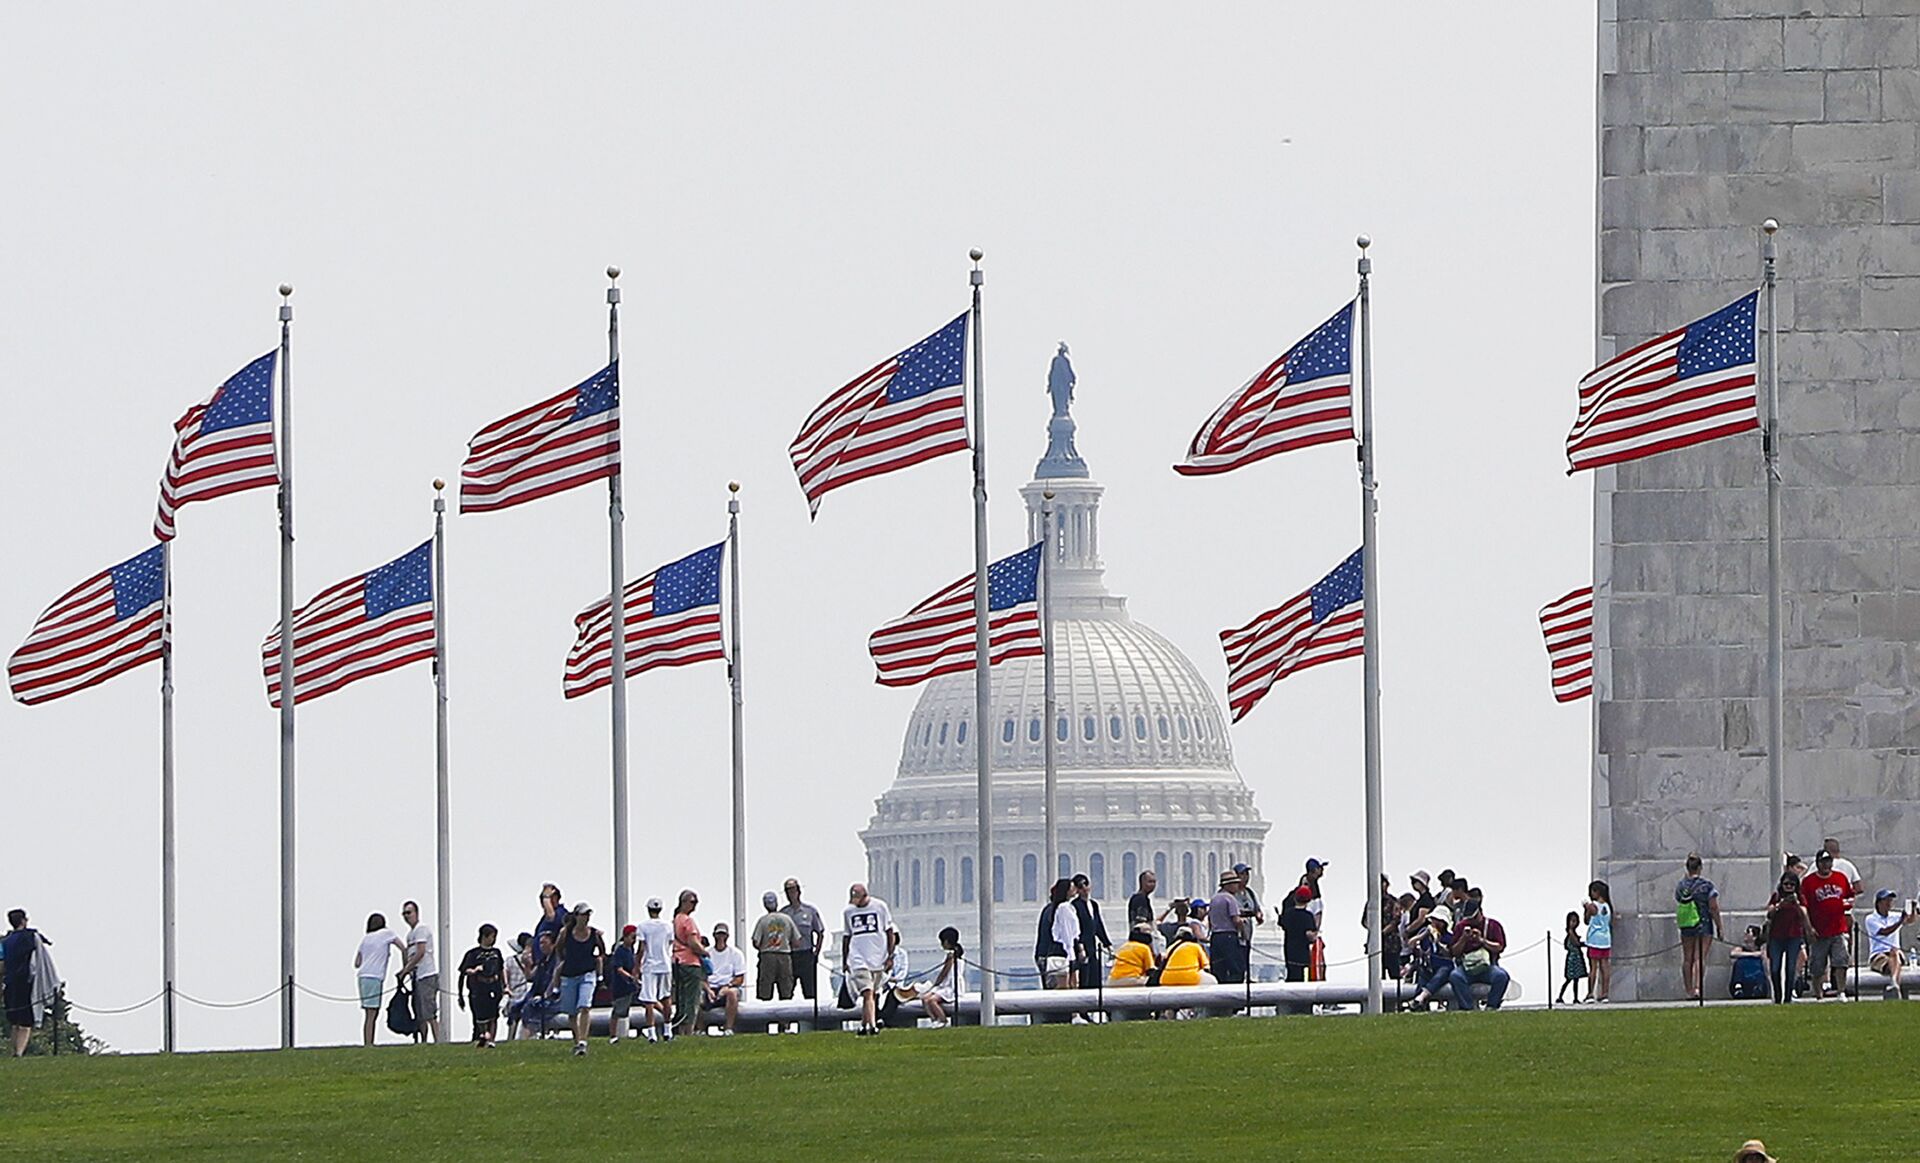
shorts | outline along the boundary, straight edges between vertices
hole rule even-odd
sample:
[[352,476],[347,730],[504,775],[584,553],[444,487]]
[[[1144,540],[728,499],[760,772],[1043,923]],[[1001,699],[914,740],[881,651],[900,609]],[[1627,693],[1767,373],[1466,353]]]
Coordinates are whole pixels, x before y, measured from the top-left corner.
[[664,1003],[671,999],[672,993],[671,974],[669,970],[644,970],[638,974],[638,986],[637,999],[642,1005]]
[[1611,956],[1611,947],[1598,947],[1589,945],[1586,951],[1589,962],[1602,962],[1609,961]]
[[1709,938],[1713,936],[1713,929],[1710,921],[1703,920],[1700,924],[1679,929],[1680,936],[1694,938]]
[[469,991],[469,1003],[472,1019],[476,1024],[493,1022],[498,1019],[501,1003],[501,994],[496,991]]
[[1813,937],[1809,939],[1808,966],[1808,976],[1816,981],[1825,975],[1828,968],[1847,969],[1850,963],[1850,953],[1846,935],[1842,934],[1830,937]]
[[772,1000],[777,990],[780,1000],[790,1000],[794,995],[795,980],[792,957],[788,952],[761,952],[758,958],[756,978],[756,996],[763,1001]]
[[856,967],[849,972],[850,989],[856,994],[876,993],[888,976],[883,969]]
[[384,983],[383,979],[378,977],[360,976],[358,980],[358,991],[362,1009],[377,1010],[381,1007]]
[[439,1017],[439,975],[435,974],[423,976],[416,975],[414,981],[415,996],[414,1001],[415,1015],[422,1022],[437,1021]]
[[618,995],[610,997],[611,1017],[615,1019],[624,1019],[629,1016],[634,998],[632,993]]
[[591,1007],[597,982],[595,973],[590,972],[577,976],[563,976],[560,980],[558,1000],[558,1008],[561,1012],[571,1014]]
[[1886,952],[1870,954],[1869,967],[1872,972],[1885,975],[1890,973],[1893,954]]

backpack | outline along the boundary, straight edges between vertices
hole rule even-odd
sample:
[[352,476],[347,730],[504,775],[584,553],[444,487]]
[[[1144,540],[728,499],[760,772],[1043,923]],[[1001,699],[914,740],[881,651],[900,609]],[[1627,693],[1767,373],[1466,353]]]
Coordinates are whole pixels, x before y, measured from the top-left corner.
[[1676,911],[1676,919],[1678,927],[1683,930],[1695,928],[1702,922],[1700,905],[1691,897],[1692,890],[1689,886],[1683,895],[1677,894],[1678,905]]
[[417,1033],[420,1027],[413,1005],[413,992],[411,982],[402,977],[388,1005],[386,1022],[390,1031],[398,1035],[411,1037]]

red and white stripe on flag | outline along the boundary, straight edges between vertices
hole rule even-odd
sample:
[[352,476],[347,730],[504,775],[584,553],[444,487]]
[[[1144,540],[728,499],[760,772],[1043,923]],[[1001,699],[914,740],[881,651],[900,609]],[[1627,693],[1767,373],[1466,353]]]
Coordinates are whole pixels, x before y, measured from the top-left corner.
[[1593,587],[1587,586],[1575,590],[1542,608],[1539,617],[1551,668],[1551,682],[1555,700],[1564,703],[1590,696],[1592,692],[1593,658]]
[[176,511],[185,504],[279,483],[274,425],[273,377],[278,354],[275,350],[257,358],[230,378],[205,401],[189,408],[175,424],[176,437],[161,484],[153,534],[163,542],[176,536]]
[[[295,705],[299,705],[357,681],[412,663],[435,657],[434,597],[432,591],[433,544],[430,540],[391,563],[328,588],[293,613]],[[277,625],[262,644],[262,659],[270,705],[280,707],[281,630]]]
[[[970,573],[920,603],[902,617],[886,623],[869,637],[869,651],[876,668],[876,681],[881,685],[900,687],[915,685],[941,675],[974,671],[977,654],[974,574]],[[1045,655],[1038,605],[1038,566],[1044,543],[992,563],[988,569],[989,607],[989,667],[1011,659]]]
[[1323,663],[1361,656],[1365,649],[1364,591],[1362,551],[1356,550],[1345,562],[1305,592],[1260,615],[1242,627],[1220,632],[1228,667],[1228,703],[1235,723],[1251,711],[1279,679]]
[[1636,346],[1597,367],[1579,383],[1577,420],[1567,439],[1568,473],[1620,463],[1758,428],[1755,292],[1704,318]]
[[166,600],[164,546],[154,546],[136,557],[91,577],[64,594],[43,612],[6,665],[12,695],[22,704],[44,703],[92,686],[162,656]]
[[617,475],[620,471],[619,369],[617,361],[574,388],[492,423],[473,436],[461,471],[460,512],[473,513],[503,509]]
[[1173,467],[1182,475],[1204,475],[1226,472],[1284,452],[1325,443],[1355,439],[1352,424],[1352,364],[1353,302],[1349,302],[1319,327],[1260,372],[1221,405],[1191,440],[1185,461]]

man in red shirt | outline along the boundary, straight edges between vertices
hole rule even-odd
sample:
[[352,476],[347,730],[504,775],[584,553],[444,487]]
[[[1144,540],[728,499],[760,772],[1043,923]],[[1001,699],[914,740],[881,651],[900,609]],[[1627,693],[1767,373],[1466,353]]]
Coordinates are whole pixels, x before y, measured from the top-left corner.
[[1830,973],[1825,993],[1845,999],[1844,977],[1849,964],[1848,936],[1856,888],[1845,874],[1835,868],[1833,853],[1823,849],[1816,854],[1814,871],[1802,880],[1801,893],[1812,929],[1809,941],[1808,967],[1810,980],[1817,982]]

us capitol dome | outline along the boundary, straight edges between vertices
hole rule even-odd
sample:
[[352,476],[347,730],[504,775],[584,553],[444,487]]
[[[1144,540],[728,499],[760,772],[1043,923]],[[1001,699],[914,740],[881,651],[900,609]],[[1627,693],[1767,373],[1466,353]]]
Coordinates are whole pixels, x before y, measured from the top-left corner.
[[[1244,861],[1269,913],[1255,946],[1266,947],[1275,909],[1263,889],[1263,841],[1268,829],[1236,767],[1222,706],[1190,660],[1167,639],[1129,614],[1126,598],[1108,590],[1099,543],[1101,487],[1074,446],[1074,422],[1067,413],[1073,381],[1064,343],[1054,365],[1054,410],[1048,450],[1021,493],[1027,505],[1028,544],[1043,539],[1042,495],[1053,491],[1052,579],[1057,717],[1045,724],[1044,658],[1005,660],[991,669],[996,967],[1031,975],[1038,915],[1054,878],[1085,872],[1116,947],[1126,935],[1125,904],[1144,868],[1158,873],[1157,911],[1177,896],[1212,896],[1222,871]],[[909,721],[896,776],[861,835],[867,851],[868,885],[889,903],[914,969],[937,965],[937,932],[952,924],[974,958],[977,941],[975,675],[970,671],[928,680]],[[1055,735],[1059,855],[1057,870],[1044,869],[1044,731]],[[1276,962],[1255,954],[1255,975],[1268,977]],[[1002,978],[1001,989],[1034,985],[1028,976]]]

